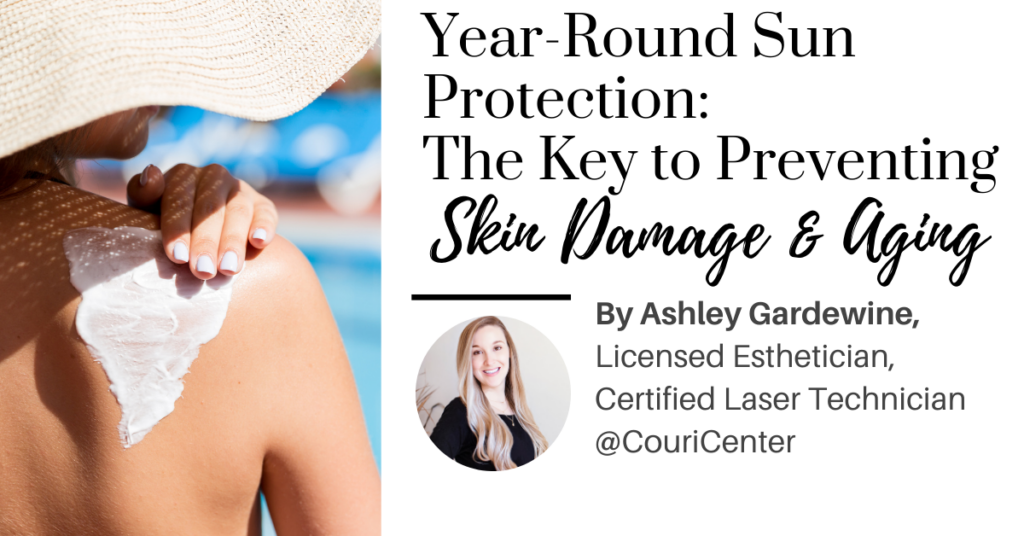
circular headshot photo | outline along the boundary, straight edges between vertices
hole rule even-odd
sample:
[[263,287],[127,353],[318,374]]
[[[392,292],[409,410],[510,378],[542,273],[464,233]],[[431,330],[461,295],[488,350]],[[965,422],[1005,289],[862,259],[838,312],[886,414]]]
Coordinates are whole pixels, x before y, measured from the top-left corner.
[[514,469],[532,462],[549,448],[560,432],[568,415],[570,395],[568,372],[558,351],[542,333],[528,324],[508,317],[483,316],[460,323],[441,336],[430,349],[424,359],[417,378],[416,401],[421,423],[435,447],[458,464],[483,471],[500,471]]

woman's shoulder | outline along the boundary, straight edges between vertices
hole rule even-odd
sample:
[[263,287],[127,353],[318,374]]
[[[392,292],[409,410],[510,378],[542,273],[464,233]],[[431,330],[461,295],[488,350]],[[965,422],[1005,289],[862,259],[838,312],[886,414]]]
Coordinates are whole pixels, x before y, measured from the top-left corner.
[[433,443],[449,457],[455,458],[462,449],[467,438],[472,435],[467,419],[466,408],[460,398],[456,397],[448,403],[430,436]]
[[[247,252],[243,270],[237,277],[235,284],[244,288],[248,286],[260,287],[264,293],[269,292],[273,293],[278,292],[269,286],[269,282],[284,278],[299,278],[293,283],[302,284],[319,283],[311,266],[303,253],[292,243],[285,238],[278,235],[271,244],[261,250],[250,247]],[[277,287],[280,291],[289,292],[293,289],[283,281],[279,281]]]
[[[318,496],[331,499],[323,504],[351,504],[361,508],[372,508],[374,494],[379,494],[379,479],[366,430],[354,380],[340,334],[313,268],[299,249],[280,235],[259,253],[249,251],[241,272],[232,284],[230,305],[221,332],[203,348],[192,370],[182,398],[205,402],[206,414],[215,406],[220,417],[208,430],[219,435],[234,435],[239,445],[227,445],[232,451],[249,453],[263,471],[264,490],[272,510],[283,504],[301,508],[301,497]],[[189,388],[203,385],[190,395]]]
[[85,227],[102,227],[111,228],[127,226],[155,229],[159,228],[159,217],[100,195],[55,182],[41,181],[5,194],[2,200],[4,218],[21,224],[8,230],[20,232],[45,225],[49,235],[58,241],[67,230]]
[[329,307],[314,270],[302,252],[293,244],[282,236],[278,236],[266,248],[259,250],[249,247],[240,273],[236,275],[232,284],[231,303],[222,333],[232,336],[262,341],[266,345],[276,346],[277,340],[271,335],[275,333],[306,331],[311,327],[320,326],[331,332],[337,332]]
[[445,407],[439,420],[434,430],[450,430],[454,428],[468,428],[467,413],[466,407],[460,397],[454,397]]
[[[360,455],[370,453],[369,444],[362,444],[366,437],[354,382],[344,347],[330,308],[311,265],[299,249],[280,235],[258,254],[250,251],[241,272],[232,284],[230,304],[220,333],[204,346],[190,372],[184,395],[188,397],[190,388],[220,404],[239,426],[239,433],[257,441],[275,459],[279,460],[319,449],[322,445],[344,444],[346,440],[358,447]],[[355,446],[334,449],[344,453]],[[374,465],[370,454],[370,468]]]
[[74,334],[75,313],[80,293],[70,284],[70,271],[64,248],[64,239],[67,233],[81,228],[133,226],[152,230],[158,228],[158,217],[102,197],[61,184],[44,181],[5,193],[0,199],[0,247],[6,248],[0,263],[0,294],[3,298],[0,308],[0,316],[6,329],[0,336],[0,344],[8,337],[42,331],[41,327],[56,321],[59,328],[48,327],[49,333],[60,333],[59,339],[68,351],[79,351],[84,357],[85,347]]
[[[318,369],[319,361],[344,359],[340,338],[329,307],[313,268],[300,250],[283,237],[278,236],[263,250],[249,249],[241,272],[232,283],[229,309],[220,333],[203,349],[208,355],[223,354],[223,359],[244,362],[260,370],[260,377],[282,379],[277,373],[294,374],[297,363],[307,363]],[[339,350],[328,352],[315,344],[317,340],[328,342]]]
[[444,413],[450,413],[465,415],[467,411],[465,405],[461,399],[461,397],[454,397],[445,407]]

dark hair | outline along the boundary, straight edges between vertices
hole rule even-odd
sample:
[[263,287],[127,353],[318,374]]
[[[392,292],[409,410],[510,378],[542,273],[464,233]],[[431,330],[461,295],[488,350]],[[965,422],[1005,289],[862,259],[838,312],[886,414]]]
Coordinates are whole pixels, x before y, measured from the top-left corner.
[[77,159],[73,155],[80,154],[85,145],[92,127],[92,123],[44,140],[13,154],[0,158],[0,195],[6,194],[21,178],[55,179],[70,185],[74,186],[74,165]]

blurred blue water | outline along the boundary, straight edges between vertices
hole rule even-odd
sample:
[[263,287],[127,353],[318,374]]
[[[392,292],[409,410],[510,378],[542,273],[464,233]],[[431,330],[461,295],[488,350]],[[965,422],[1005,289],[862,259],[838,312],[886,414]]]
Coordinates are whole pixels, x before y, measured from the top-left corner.
[[[343,339],[356,382],[374,456],[379,470],[381,462],[381,260],[379,252],[335,247],[304,245],[300,237],[288,236],[308,258],[318,276]],[[263,505],[263,536],[276,535],[264,500]]]
[[100,160],[90,164],[107,170],[120,169],[130,170],[129,177],[151,163],[166,169],[180,162],[202,167],[215,162],[228,168],[235,177],[261,183],[266,180],[307,182],[316,180],[317,176],[326,169],[348,169],[359,155],[366,151],[381,134],[381,96],[377,90],[358,93],[325,93],[299,112],[284,118],[268,122],[253,122],[187,106],[168,107],[163,117],[151,123],[148,145],[140,155],[126,161]]

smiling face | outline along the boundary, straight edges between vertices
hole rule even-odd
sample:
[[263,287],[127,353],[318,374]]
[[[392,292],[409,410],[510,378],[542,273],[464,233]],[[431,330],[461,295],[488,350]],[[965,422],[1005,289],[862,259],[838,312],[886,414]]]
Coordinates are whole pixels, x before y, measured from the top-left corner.
[[510,358],[508,346],[504,332],[500,327],[492,325],[480,327],[474,334],[470,351],[473,373],[476,379],[484,389],[504,389],[506,377],[508,373]]

